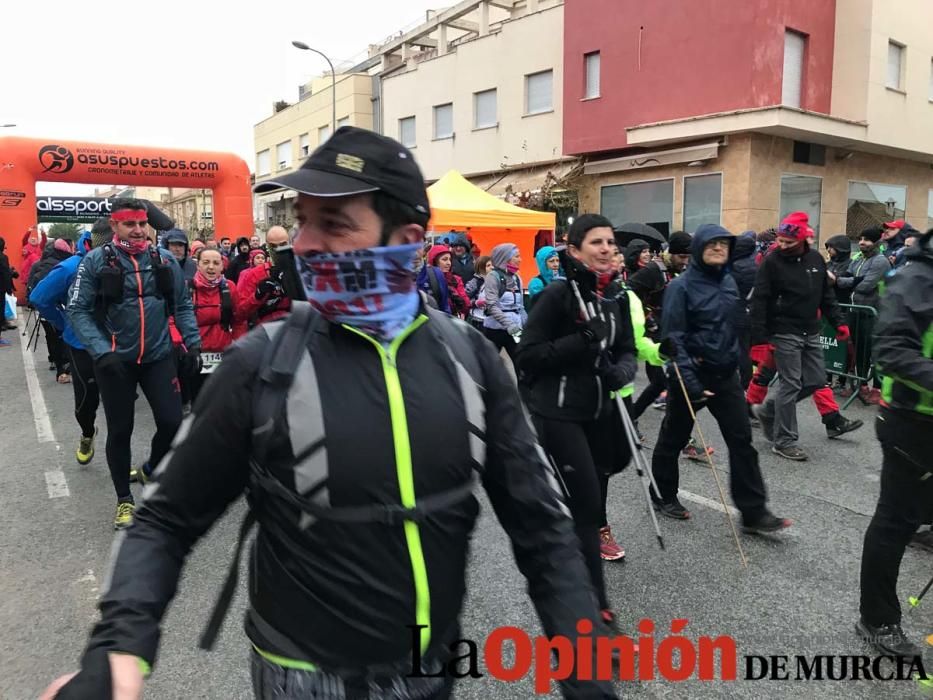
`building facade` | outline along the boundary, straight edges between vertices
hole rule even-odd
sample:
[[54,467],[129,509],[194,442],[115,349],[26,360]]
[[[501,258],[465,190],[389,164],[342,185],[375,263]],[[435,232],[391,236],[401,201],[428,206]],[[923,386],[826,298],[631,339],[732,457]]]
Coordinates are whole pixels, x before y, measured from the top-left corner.
[[160,206],[175,222],[176,227],[185,230],[191,240],[199,237],[212,236],[214,232],[212,190],[208,189],[188,188],[168,188],[166,193],[162,195]]
[[[254,126],[255,162],[255,181],[259,182],[296,169],[316,147],[328,139],[334,128],[332,114],[336,110],[336,128],[347,125],[373,129],[372,77],[365,73],[350,72],[336,77],[336,103],[332,103],[331,77],[319,78],[299,88],[299,99],[295,104],[279,103],[273,106],[274,114]],[[275,193],[256,197],[255,203],[257,224],[263,226],[291,224],[294,193]]]
[[734,232],[772,227],[789,211],[806,210],[822,239],[844,231],[854,236],[868,225],[905,217],[920,229],[933,223],[933,38],[926,29],[933,25],[933,4],[920,0],[903,0],[895,13],[883,0],[719,0],[675,0],[651,4],[636,0],[576,0],[565,7],[563,153],[582,157],[586,162],[579,193],[580,211],[601,211],[617,224],[629,221],[650,222],[663,230],[694,229],[703,222],[720,223]]

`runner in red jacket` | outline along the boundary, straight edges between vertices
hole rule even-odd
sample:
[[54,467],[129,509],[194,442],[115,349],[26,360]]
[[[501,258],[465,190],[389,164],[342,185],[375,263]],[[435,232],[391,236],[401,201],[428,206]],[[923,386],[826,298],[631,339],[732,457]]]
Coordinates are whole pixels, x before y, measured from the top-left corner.
[[291,310],[291,300],[287,295],[281,280],[281,271],[275,267],[275,248],[288,243],[288,233],[283,227],[274,226],[267,232],[266,241],[272,261],[263,263],[255,267],[244,269],[240,274],[238,284],[242,316],[251,322],[262,323],[276,320],[286,315]]

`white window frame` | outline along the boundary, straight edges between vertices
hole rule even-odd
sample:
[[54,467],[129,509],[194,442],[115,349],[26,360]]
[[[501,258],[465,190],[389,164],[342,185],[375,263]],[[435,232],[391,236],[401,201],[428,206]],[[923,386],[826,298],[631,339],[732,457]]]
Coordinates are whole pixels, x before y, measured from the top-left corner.
[[350,117],[347,115],[337,120],[336,129],[349,125],[349,121]]
[[[417,120],[416,115],[410,115],[398,119],[398,138],[400,143],[408,148],[414,148],[417,144]],[[412,143],[406,143],[403,137],[402,127],[402,123],[407,121],[412,119],[413,129],[413,135]]]
[[310,154],[310,133],[304,133],[299,136],[299,151],[301,157],[308,157]]
[[[887,89],[899,92],[906,92],[905,88],[906,72],[907,46],[893,39],[888,38],[888,49],[885,66],[886,70],[885,77],[885,85]],[[889,81],[891,50],[891,46],[898,47],[900,51],[899,70],[897,85],[891,85]]]
[[[275,148],[276,166],[277,171],[286,170],[292,168],[292,144],[291,139],[283,142],[278,143]],[[288,158],[284,160],[279,160],[279,148],[286,145],[288,146]]]
[[[267,148],[257,153],[256,160],[256,173],[257,177],[263,177],[271,174],[272,159],[271,149]],[[262,162],[262,157],[265,153],[267,159],[265,171],[261,166]]]
[[[598,49],[597,51],[588,52],[584,54],[584,91],[583,100],[598,99],[601,95],[601,53]],[[590,88],[591,67],[589,62],[592,57],[596,57],[596,67],[595,92],[591,93]]]
[[[318,128],[317,132],[319,145],[324,143],[333,135],[333,131],[329,123]],[[321,136],[326,129],[326,136]]]
[[[531,116],[550,113],[554,111],[554,70],[552,68],[525,74],[524,79],[524,109],[523,116]],[[530,92],[529,90],[530,78],[550,73],[551,79],[551,87],[549,108],[537,110],[533,112],[529,110],[529,100]]]
[[685,174],[682,176],[681,189],[681,230],[686,230],[685,225],[686,184],[686,180],[692,178],[720,175],[720,189],[719,214],[720,226],[722,221],[724,190],[724,180],[725,182],[724,171],[719,171],[714,171],[691,174]]
[[[473,93],[473,130],[479,130],[498,127],[498,93],[497,88],[490,88],[490,89],[478,91]],[[488,94],[493,92],[494,106],[493,122],[481,124],[478,122],[479,112],[478,106],[479,104],[479,96]]]
[[[784,177],[802,177],[818,179],[821,181],[820,192],[820,209],[819,213],[820,219],[817,229],[814,230],[816,235],[816,243],[819,244],[822,227],[824,205],[825,177],[822,175],[816,175],[809,173],[782,171],[779,176],[777,184],[777,200],[778,204],[777,211],[780,216],[781,200],[781,183]],[[848,183],[847,185],[847,202],[848,200]]]
[[[804,91],[804,78],[806,69],[807,35],[801,33],[789,28],[785,28],[784,37],[784,54],[782,62],[782,105],[789,106],[800,109],[803,103]],[[786,91],[788,87],[787,82],[787,48],[789,35],[799,39],[801,43],[801,53],[796,95],[792,95],[787,99]]]
[[[454,128],[454,116],[453,103],[451,102],[434,105],[432,107],[432,130],[433,140],[441,140],[452,139],[455,133]],[[445,108],[446,106],[450,111],[450,129],[449,133],[443,134],[438,134],[438,119],[437,121],[438,108]]]
[[[673,176],[669,177],[655,178],[633,181],[625,181],[602,184],[599,191],[600,214],[602,214],[602,190],[607,187],[612,187],[622,185],[630,185],[668,181],[672,182],[671,217],[670,219],[672,231],[677,230],[673,228],[675,221],[674,217],[676,193],[675,194],[676,184],[676,177]],[[612,222],[617,226],[627,222]]]

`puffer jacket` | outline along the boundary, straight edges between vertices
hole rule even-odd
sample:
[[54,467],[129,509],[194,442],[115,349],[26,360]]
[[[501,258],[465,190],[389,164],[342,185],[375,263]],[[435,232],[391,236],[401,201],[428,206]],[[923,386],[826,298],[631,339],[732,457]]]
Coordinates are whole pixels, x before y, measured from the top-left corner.
[[54,241],[47,244],[40,260],[33,264],[30,271],[27,283],[27,292],[31,292],[36,286],[56,265],[72,256],[71,250],[63,250],[56,248]]
[[850,261],[847,277],[836,279],[836,288],[851,291],[852,304],[870,306],[877,309],[880,301],[879,284],[883,278],[891,269],[891,264],[884,255],[876,252],[869,257],[863,256],[855,260]]
[[704,224],[695,231],[691,245],[692,258],[686,270],[671,282],[666,291],[661,337],[673,339],[676,347],[675,360],[691,399],[702,396],[705,376],[722,377],[734,373],[739,365],[739,347],[734,322],[735,310],[739,295],[735,280],[728,270],[728,265],[718,269],[707,265],[702,260],[704,246],[715,238],[727,238],[733,247],[737,239],[724,228],[713,224]]
[[[114,352],[124,361],[142,364],[159,360],[169,355],[172,350],[169,328],[169,315],[173,310],[175,323],[188,349],[200,345],[200,339],[191,301],[181,269],[168,251],[153,248],[135,255],[124,252],[111,242],[87,253],[80,264],[69,297],[67,313],[77,338],[95,360],[107,353]],[[116,267],[123,275],[123,298],[109,305],[98,314],[101,270],[108,265]],[[159,292],[150,254],[154,249],[162,262],[171,272],[173,284],[172,297],[166,300]]]
[[569,281],[555,280],[540,294],[530,313],[518,347],[518,366],[530,388],[529,409],[535,415],[550,419],[575,422],[594,421],[605,415],[611,405],[610,392],[623,389],[634,377],[636,370],[636,349],[627,295],[611,292],[606,296],[596,296],[596,276],[568,257],[567,263],[575,268],[567,272],[578,282],[583,298],[592,302],[608,326],[607,350],[601,351],[598,344],[590,343],[582,333],[583,321],[578,301]]

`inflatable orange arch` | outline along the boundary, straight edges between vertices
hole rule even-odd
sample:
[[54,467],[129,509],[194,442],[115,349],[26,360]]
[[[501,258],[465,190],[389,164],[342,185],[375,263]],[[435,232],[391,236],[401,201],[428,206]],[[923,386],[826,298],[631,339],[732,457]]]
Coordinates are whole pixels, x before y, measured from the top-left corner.
[[[234,238],[253,235],[252,201],[249,169],[242,159],[230,153],[172,149],[159,147],[104,144],[63,140],[14,137],[0,137],[0,234],[6,241],[6,252],[14,269],[18,268],[21,258],[21,240],[28,228],[37,224],[36,182],[109,183],[163,187],[185,187],[211,189],[213,193],[213,215],[215,235]],[[17,290],[21,295],[26,280],[17,280]]]

